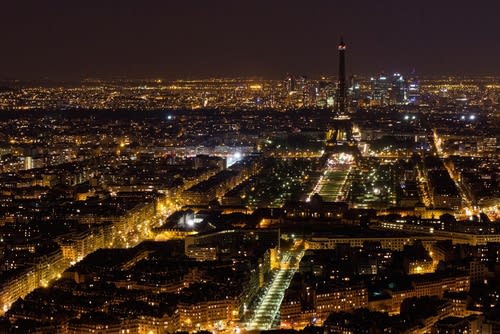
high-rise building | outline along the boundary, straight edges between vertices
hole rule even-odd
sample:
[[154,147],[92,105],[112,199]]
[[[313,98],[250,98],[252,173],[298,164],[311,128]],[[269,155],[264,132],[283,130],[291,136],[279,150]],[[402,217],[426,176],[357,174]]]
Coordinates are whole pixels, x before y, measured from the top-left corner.
[[405,104],[407,99],[407,94],[406,83],[403,77],[400,73],[394,73],[393,76],[392,85],[390,93],[390,104],[394,104],[399,105]]
[[285,86],[288,94],[289,93],[295,91],[296,87],[296,81],[293,75],[287,75],[287,77],[285,81]]
[[408,103],[411,104],[418,104],[420,99],[420,84],[418,79],[415,73],[415,70],[413,70],[408,80],[407,81],[408,90],[407,95]]
[[349,107],[355,110],[358,106],[361,95],[360,88],[361,88],[357,78],[354,74],[350,78],[350,83],[348,91],[349,101]]
[[377,78],[370,78],[371,90],[371,105],[382,106],[389,104],[389,93],[391,86],[391,82],[385,73],[380,73]]
[[312,89],[311,84],[304,75],[298,76],[288,75],[285,81],[286,95],[287,101],[287,105],[293,108],[300,108],[304,107],[311,106],[314,100],[313,90]]

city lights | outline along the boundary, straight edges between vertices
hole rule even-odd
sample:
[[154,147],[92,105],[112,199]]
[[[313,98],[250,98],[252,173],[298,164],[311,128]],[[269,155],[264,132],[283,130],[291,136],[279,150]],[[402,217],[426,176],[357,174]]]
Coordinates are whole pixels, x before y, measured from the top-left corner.
[[[498,21],[488,4],[473,5],[413,2],[410,9],[401,4],[321,2],[280,3],[200,2],[169,1],[146,4],[122,0],[119,6],[98,4],[85,8],[74,2],[35,6],[6,1],[2,8],[4,50],[0,57],[0,146],[0,333],[123,334],[211,333],[216,334],[275,333],[500,333],[500,77],[495,75],[496,48],[491,47],[495,29],[484,29],[485,24]],[[474,53],[459,43],[455,34],[474,37]],[[340,34],[354,22],[357,30]]]

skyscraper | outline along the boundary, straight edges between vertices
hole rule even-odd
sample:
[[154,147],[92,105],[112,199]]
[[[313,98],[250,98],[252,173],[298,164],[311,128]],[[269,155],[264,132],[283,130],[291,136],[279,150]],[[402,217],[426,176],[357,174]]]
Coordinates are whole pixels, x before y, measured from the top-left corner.
[[390,104],[402,105],[406,103],[407,97],[407,91],[405,79],[403,77],[400,73],[394,73],[392,83],[390,95]]
[[420,96],[420,84],[418,79],[415,73],[415,70],[413,70],[410,75],[410,77],[407,82],[408,87],[408,91],[407,96],[409,105],[410,104],[419,104]]
[[357,78],[356,75],[352,75],[349,80],[349,86],[347,90],[348,92],[348,109],[356,110],[358,106],[361,95],[360,88],[361,88]]
[[389,104],[390,100],[389,95],[389,91],[391,87],[391,82],[386,74],[382,72],[376,77],[370,79],[371,89],[371,106],[385,106]]

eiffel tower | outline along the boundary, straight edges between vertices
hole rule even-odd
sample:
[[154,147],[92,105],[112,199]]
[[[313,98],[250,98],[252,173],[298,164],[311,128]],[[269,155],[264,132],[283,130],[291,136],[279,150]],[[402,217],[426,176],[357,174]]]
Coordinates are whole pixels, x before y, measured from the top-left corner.
[[338,43],[339,61],[338,78],[334,109],[334,115],[332,119],[330,128],[327,134],[326,142],[329,147],[345,143],[350,143],[353,141],[352,134],[352,125],[350,117],[347,111],[347,90],[346,83],[345,60],[346,45],[341,37],[339,45]]

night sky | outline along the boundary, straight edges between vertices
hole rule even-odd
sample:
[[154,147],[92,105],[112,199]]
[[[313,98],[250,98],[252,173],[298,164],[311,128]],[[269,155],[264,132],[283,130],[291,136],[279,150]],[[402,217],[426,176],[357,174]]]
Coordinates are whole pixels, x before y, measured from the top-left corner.
[[0,79],[52,79],[77,80],[83,78],[199,78],[229,76],[254,76],[268,78],[283,78],[287,73],[302,74],[312,77],[336,74],[336,45],[342,32],[348,45],[347,62],[348,75],[353,73],[370,75],[380,71],[408,73],[413,68],[421,75],[463,74],[468,75],[500,74],[500,1],[496,0],[415,0],[409,1],[357,0],[157,0],[98,0],[3,0],[0,4],[1,47],[0,52]]

